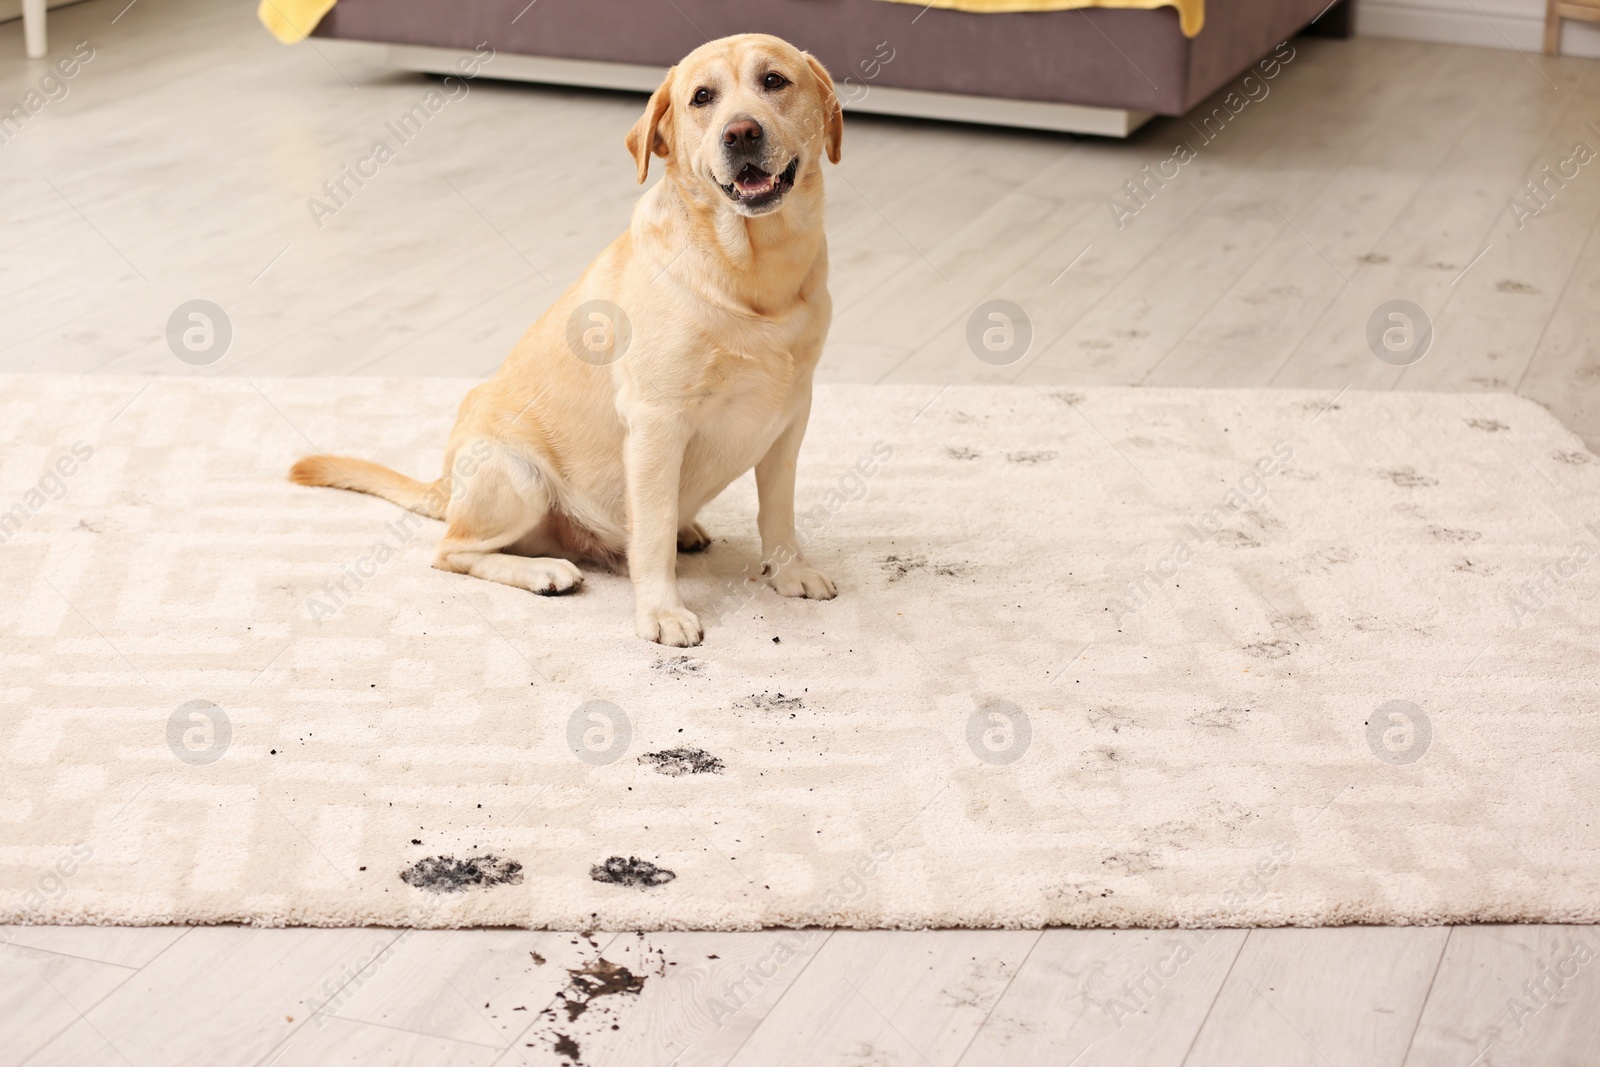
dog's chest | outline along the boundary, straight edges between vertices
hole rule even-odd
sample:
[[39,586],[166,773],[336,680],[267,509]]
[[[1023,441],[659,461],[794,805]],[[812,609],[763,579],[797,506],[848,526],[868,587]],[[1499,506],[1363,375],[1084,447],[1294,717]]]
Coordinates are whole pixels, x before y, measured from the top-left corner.
[[689,412],[697,428],[685,462],[685,488],[692,497],[713,495],[734,478],[753,467],[804,408],[810,397],[812,376],[831,316],[831,306],[823,286],[808,296],[790,300],[780,313],[763,308],[758,315],[715,313],[702,320],[699,349],[701,354],[689,391]]
[[717,351],[707,369],[707,388],[700,392],[697,407],[699,433],[731,460],[746,469],[762,456],[793,415],[800,399],[796,392],[810,381],[810,366],[801,364],[787,352],[745,352]]

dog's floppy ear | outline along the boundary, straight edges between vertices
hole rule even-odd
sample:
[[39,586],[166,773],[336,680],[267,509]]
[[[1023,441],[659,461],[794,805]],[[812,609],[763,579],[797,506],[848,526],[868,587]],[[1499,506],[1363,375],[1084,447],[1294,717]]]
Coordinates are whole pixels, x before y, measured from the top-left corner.
[[839,164],[841,157],[842,127],[842,110],[832,78],[820,62],[809,53],[802,53],[815,79],[824,114],[824,126],[827,156],[832,163]]
[[636,162],[639,183],[646,181],[651,153],[665,158],[671,152],[668,137],[671,131],[669,124],[665,134],[662,128],[663,120],[670,110],[672,86],[674,78],[675,67],[668,71],[665,79],[651,96],[640,118],[628,133],[625,142],[626,146]]

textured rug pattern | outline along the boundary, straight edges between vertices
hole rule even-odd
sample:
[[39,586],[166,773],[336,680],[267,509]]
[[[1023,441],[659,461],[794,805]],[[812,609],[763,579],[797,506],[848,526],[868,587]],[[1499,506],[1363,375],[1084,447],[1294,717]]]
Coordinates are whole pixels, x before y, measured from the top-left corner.
[[820,389],[801,467],[799,506],[809,554],[842,588],[833,603],[787,602],[744,578],[756,565],[754,481],[742,478],[701,517],[714,545],[679,562],[686,599],[708,624],[704,647],[669,651],[635,639],[626,578],[591,570],[581,594],[550,599],[429,568],[439,526],[367,497],[288,485],[287,464],[314,450],[361,455],[430,478],[465,382],[409,380],[157,380],[12,377],[0,388],[0,922],[501,925],[565,928],[741,928],[765,925],[1220,925],[1498,921],[1600,922],[1600,831],[1596,795],[1600,463],[1539,407],[1499,395],[834,386]]

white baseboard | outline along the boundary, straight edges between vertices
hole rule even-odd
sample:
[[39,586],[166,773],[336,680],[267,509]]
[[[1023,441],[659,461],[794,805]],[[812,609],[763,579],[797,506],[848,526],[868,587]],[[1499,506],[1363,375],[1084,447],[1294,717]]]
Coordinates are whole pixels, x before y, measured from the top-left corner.
[[[1518,50],[1531,55],[1541,54],[1543,30],[1543,3],[1478,2],[1476,8],[1465,0],[1443,0],[1437,3],[1372,0],[1357,0],[1357,33],[1363,35]],[[1600,58],[1600,25],[1568,20],[1563,26],[1562,55]]]

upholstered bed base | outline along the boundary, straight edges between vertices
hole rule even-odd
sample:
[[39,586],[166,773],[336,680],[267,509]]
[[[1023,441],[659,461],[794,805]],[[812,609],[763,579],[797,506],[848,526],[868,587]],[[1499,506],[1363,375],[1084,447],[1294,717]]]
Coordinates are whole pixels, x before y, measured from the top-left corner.
[[710,38],[750,31],[776,33],[818,56],[838,80],[847,109],[1122,136],[1153,114],[1183,114],[1314,20],[1323,25],[1346,25],[1345,0],[1333,11],[1324,0],[1209,0],[1204,28],[1193,40],[1182,35],[1175,9],[1087,9],[1041,13],[981,14],[861,0],[357,0],[339,0],[316,35],[384,46],[389,63],[404,69],[452,71],[458,53],[487,42],[497,53],[485,76],[555,83],[644,90],[655,87],[665,67]]

